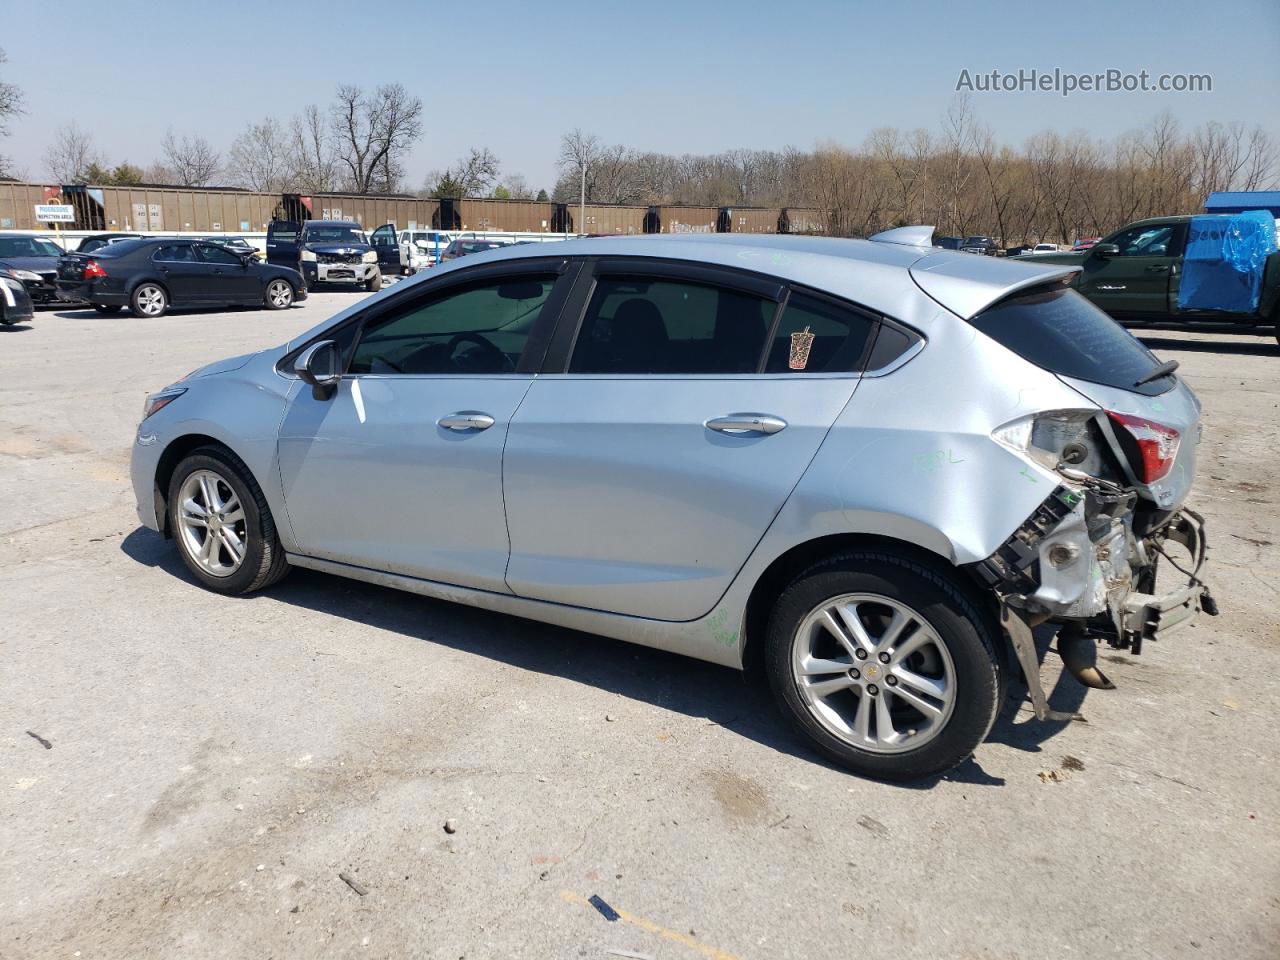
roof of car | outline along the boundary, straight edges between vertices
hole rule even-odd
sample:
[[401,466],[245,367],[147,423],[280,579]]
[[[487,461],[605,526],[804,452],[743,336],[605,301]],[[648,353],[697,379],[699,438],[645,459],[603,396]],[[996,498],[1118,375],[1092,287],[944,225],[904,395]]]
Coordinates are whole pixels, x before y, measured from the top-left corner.
[[1034,264],[935,248],[873,241],[798,235],[754,234],[688,234],[573,239],[549,244],[509,244],[452,261],[436,270],[442,272],[488,263],[527,258],[571,256],[618,256],[687,260],[753,271],[825,290],[902,320],[915,309],[921,292],[967,319],[1013,291],[1075,273],[1079,267]]
[[309,220],[304,222],[303,227],[321,226],[326,227],[343,227],[355,229],[362,229],[361,225],[352,221],[332,220]]

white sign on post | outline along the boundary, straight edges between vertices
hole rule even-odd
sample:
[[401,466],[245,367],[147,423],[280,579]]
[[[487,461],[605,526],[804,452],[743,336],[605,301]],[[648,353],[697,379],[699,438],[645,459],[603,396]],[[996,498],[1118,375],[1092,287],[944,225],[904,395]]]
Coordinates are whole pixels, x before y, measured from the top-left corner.
[[36,221],[47,223],[74,223],[75,219],[74,209],[71,205],[53,204],[35,204],[34,208]]

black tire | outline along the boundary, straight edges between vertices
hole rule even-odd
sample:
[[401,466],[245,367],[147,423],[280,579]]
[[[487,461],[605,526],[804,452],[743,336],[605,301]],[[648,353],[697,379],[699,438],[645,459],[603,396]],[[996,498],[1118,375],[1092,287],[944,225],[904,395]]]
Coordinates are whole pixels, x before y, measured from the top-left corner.
[[120,305],[93,304],[92,307],[96,312],[102,315],[114,315],[120,313],[124,307]]
[[366,281],[363,288],[368,292],[376,292],[382,289],[382,277],[380,272],[375,272],[375,274]]
[[153,281],[144,281],[136,286],[130,296],[130,311],[135,317],[144,318],[157,318],[163,316],[169,308],[169,298],[167,290],[159,284]]
[[[769,683],[784,714],[826,757],[860,774],[885,780],[910,781],[945,772],[967,759],[988,734],[1002,705],[1007,681],[1003,660],[997,652],[998,626],[982,614],[959,583],[940,565],[936,568],[887,550],[843,553],[808,569],[796,577],[777,600],[768,625],[766,659]],[[809,709],[792,670],[792,645],[805,618],[825,601],[847,594],[875,594],[898,602],[919,613],[946,647],[954,670],[954,699],[949,716],[921,747],[888,754],[863,749],[827,730]]]
[[[177,466],[169,483],[167,508],[169,529],[175,539],[179,554],[188,570],[208,589],[225,594],[245,594],[270,586],[284,577],[291,570],[279,539],[270,510],[260,487],[245,464],[230,451],[220,447],[201,447],[187,455]],[[243,509],[244,557],[238,569],[226,576],[215,576],[205,571],[190,553],[183,536],[180,495],[183,485],[192,474],[204,470],[218,474],[232,490]]]
[[[281,310],[288,309],[293,306],[296,291],[290,282],[282,278],[273,278],[265,285],[263,300],[265,308],[269,310]],[[277,287],[281,292],[280,297],[275,296]],[[283,292],[287,287],[287,297]]]

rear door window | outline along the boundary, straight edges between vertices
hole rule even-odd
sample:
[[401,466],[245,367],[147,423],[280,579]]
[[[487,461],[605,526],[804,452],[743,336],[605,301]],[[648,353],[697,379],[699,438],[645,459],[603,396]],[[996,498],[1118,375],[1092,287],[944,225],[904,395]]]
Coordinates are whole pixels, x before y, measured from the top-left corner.
[[186,244],[179,245],[165,245],[157,249],[152,259],[161,262],[194,262],[196,258],[190,245]]
[[874,320],[856,311],[813,296],[793,292],[787,302],[771,344],[765,373],[814,373],[857,372],[875,325]]
[[745,374],[757,371],[776,303],[732,288],[682,280],[602,277],[597,283],[577,338],[570,364],[570,372],[604,374]]
[[977,329],[1029,361],[1055,374],[1150,395],[1157,395],[1170,389],[1172,377],[1166,376],[1138,387],[1136,383],[1160,365],[1160,360],[1118,323],[1074,290],[1056,284],[1022,292],[1001,301],[974,317],[971,322]]

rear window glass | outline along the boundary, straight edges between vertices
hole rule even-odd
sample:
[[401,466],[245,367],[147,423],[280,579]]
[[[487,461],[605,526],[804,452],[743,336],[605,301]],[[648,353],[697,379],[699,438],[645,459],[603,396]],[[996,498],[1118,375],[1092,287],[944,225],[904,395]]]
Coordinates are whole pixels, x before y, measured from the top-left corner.
[[150,238],[132,238],[110,243],[94,252],[98,257],[112,257],[125,255],[148,245],[154,241]]
[[1074,290],[1058,285],[1036,288],[1004,300],[973,318],[972,323],[976,328],[1029,361],[1055,374],[1150,395],[1160,394],[1170,389],[1171,381],[1167,376],[1141,386],[1134,384],[1160,365],[1160,360],[1114,320]]

